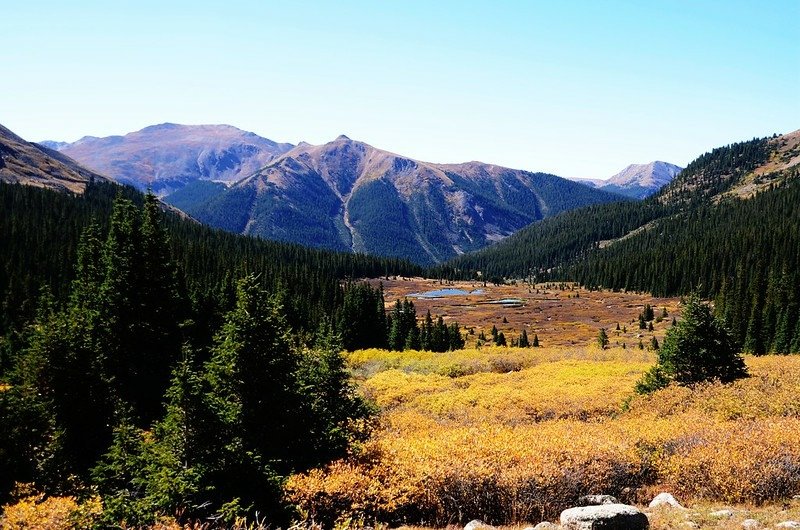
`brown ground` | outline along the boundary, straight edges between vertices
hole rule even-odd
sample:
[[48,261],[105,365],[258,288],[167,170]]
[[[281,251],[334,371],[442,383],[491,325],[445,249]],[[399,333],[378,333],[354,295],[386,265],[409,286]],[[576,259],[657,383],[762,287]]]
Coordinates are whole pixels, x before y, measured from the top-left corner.
[[[387,308],[391,310],[396,300],[406,297],[413,301],[420,319],[429,309],[435,318],[440,315],[448,322],[456,321],[464,328],[474,328],[474,334],[466,334],[468,345],[474,344],[482,329],[488,338],[493,324],[505,334],[507,341],[518,337],[524,328],[532,342],[534,334],[538,335],[541,346],[561,346],[584,345],[595,342],[600,328],[606,328],[612,346],[624,344],[628,347],[637,347],[640,340],[647,346],[654,334],[661,343],[673,317],[679,315],[679,298],[657,298],[644,294],[605,291],[591,292],[571,284],[539,284],[535,286],[524,284],[496,286],[479,282],[452,282],[442,285],[438,281],[418,278],[371,280],[373,284],[383,283]],[[640,330],[638,326],[638,316],[648,302],[654,309],[657,321],[665,307],[669,315],[661,322],[653,321],[654,331]],[[482,294],[473,294],[435,298],[419,298],[411,295],[444,288],[454,288],[469,291],[482,290]],[[486,303],[504,299],[518,299],[522,303],[505,305]],[[621,330],[615,331],[618,322]]]

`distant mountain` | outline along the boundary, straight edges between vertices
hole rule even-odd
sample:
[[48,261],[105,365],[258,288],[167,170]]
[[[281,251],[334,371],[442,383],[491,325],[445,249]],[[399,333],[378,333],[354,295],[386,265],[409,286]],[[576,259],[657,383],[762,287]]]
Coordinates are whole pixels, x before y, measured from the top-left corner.
[[655,193],[672,180],[683,168],[666,162],[655,161],[647,164],[631,164],[620,172],[608,179],[575,179],[576,181],[590,185],[603,190],[620,194],[636,199],[643,199]]
[[227,125],[184,125],[165,123],[152,126],[125,135],[100,138],[88,136],[69,144],[51,141],[46,143],[84,165],[121,183],[129,184],[141,190],[150,187],[157,194],[162,196],[179,189],[192,182],[204,180],[232,183],[253,173],[277,156],[291,149],[292,145],[279,143]]
[[15,134],[8,129],[0,125],[0,182],[17,183],[75,193],[81,193],[91,180],[106,181],[105,177],[99,175],[81,166],[65,155],[39,144],[28,142]]
[[267,166],[222,192],[205,186],[179,197],[175,202],[200,221],[234,232],[300,243],[305,245],[411,259],[419,263],[430,264],[482,247],[506,237],[530,223],[579,206],[622,200],[620,196],[591,188],[553,175],[516,170],[478,162],[458,164],[433,164],[410,159],[341,136],[328,144],[314,146],[304,143],[270,162]]

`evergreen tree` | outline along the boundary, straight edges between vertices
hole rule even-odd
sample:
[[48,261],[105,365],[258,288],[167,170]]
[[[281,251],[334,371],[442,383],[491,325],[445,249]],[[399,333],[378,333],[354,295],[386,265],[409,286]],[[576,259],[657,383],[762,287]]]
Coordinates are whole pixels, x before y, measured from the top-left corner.
[[601,349],[605,349],[609,343],[609,339],[607,334],[605,328],[600,328],[597,339],[597,344]]
[[524,328],[520,336],[518,344],[520,348],[526,348],[530,346],[529,340],[525,329]]
[[663,344],[659,351],[657,363],[637,385],[637,392],[642,393],[652,392],[672,381],[682,385],[686,385],[714,379],[727,383],[748,375],[742,356],[736,353],[735,345],[730,333],[719,318],[714,317],[708,305],[701,303],[696,295],[692,294],[688,299],[682,313],[682,320],[674,327],[668,330]]
[[503,332],[499,332],[495,340],[495,345],[498,346],[507,346],[506,338]]
[[539,341],[538,334],[534,334],[534,336],[532,344],[533,347],[539,347]]

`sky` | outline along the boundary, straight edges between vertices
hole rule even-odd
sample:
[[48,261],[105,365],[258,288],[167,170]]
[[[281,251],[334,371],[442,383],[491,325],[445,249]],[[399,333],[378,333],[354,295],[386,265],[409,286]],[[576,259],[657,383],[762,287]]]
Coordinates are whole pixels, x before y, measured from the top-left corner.
[[342,134],[418,160],[443,163],[474,160],[568,177],[609,177],[629,164],[662,160],[683,166],[702,153],[723,144],[800,129],[800,0],[742,1],[426,1],[171,1],[167,0],[71,1],[6,2],[0,18],[0,123],[28,140],[75,140],[85,135],[102,136],[124,134],[156,123],[226,123],[280,142],[323,144]]

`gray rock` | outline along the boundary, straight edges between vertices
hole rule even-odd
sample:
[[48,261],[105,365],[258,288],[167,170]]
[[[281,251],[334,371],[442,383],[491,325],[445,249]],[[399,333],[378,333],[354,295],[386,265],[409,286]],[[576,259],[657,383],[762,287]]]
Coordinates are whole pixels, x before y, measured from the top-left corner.
[[785,521],[780,523],[779,523],[775,526],[778,528],[800,528],[800,522],[794,521]]
[[645,514],[632,506],[621,504],[607,504],[598,506],[575,507],[563,511],[559,519],[564,530],[643,530],[649,528],[649,522]]
[[476,519],[469,522],[464,528],[464,530],[497,530],[492,526],[487,524],[482,521]]
[[610,495],[584,495],[578,499],[577,506],[581,507],[586,506],[592,506],[610,504],[619,504],[619,501],[614,497]]
[[741,526],[746,530],[751,530],[756,529],[761,527],[761,523],[758,521],[754,519],[747,519],[743,521],[742,520]]
[[728,518],[732,517],[734,514],[733,510],[727,509],[722,509],[716,511],[710,512],[709,516],[716,518]]
[[559,527],[556,526],[558,525],[552,524],[554,523],[544,521],[546,522],[541,522],[536,525],[536,526],[532,528],[535,530],[553,530]]
[[661,506],[668,506],[676,508],[683,509],[683,506],[676,500],[672,494],[666,492],[662,492],[657,495],[649,504],[649,508],[655,508]]

